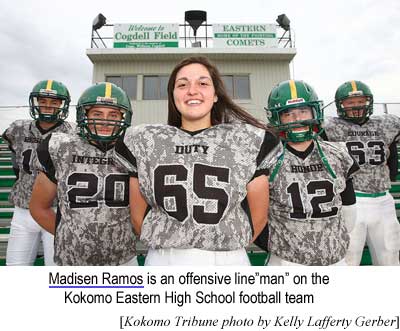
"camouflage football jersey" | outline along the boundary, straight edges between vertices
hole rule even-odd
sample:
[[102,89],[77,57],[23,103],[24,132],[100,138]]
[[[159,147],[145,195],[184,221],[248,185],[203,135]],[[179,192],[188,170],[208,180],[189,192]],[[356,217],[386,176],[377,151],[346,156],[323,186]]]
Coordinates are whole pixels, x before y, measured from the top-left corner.
[[38,149],[38,158],[48,178],[57,184],[58,209],[56,225],[54,261],[59,265],[119,265],[125,263],[136,255],[136,239],[130,219],[129,202],[129,175],[113,158],[113,148],[104,151],[86,141],[76,134],[72,135],[57,133],[52,135],[41,144]]
[[384,115],[382,116],[372,116],[364,125],[360,125],[338,118],[331,118],[325,122],[324,127],[329,141],[340,141],[345,142],[349,151],[360,165],[360,170],[354,177],[354,189],[361,192],[372,193],[382,192],[387,190],[391,187],[390,180],[389,168],[386,163],[389,156],[389,146],[394,141],[398,141],[400,130],[400,118],[394,115]]
[[151,248],[196,248],[208,250],[234,250],[246,247],[252,239],[252,225],[246,198],[246,185],[260,173],[268,174],[268,170],[260,167],[261,161],[278,143],[277,138],[270,133],[247,124],[232,123],[217,125],[193,134],[172,126],[160,125],[148,125],[127,129],[123,144],[120,140],[115,149],[117,156],[130,172],[138,177],[141,191],[151,208],[146,215],[142,226],[141,241]]
[[[349,238],[341,212],[342,204],[340,193],[346,189],[346,181],[358,167],[345,148],[337,143],[321,142],[320,146],[336,178],[328,170],[322,160],[315,141],[309,148],[310,152],[304,160],[287,149],[283,153],[283,148],[274,155],[270,155],[270,161],[265,160],[274,173],[270,178],[269,238],[268,248],[270,252],[285,260],[304,265],[330,265],[344,258],[349,242]],[[281,166],[276,167],[281,162]]]
[[72,133],[75,126],[67,122],[61,122],[55,127],[49,130],[44,130],[37,126],[37,122],[32,120],[17,120],[10,125],[3,134],[3,138],[8,142],[13,155],[13,166],[17,179],[13,187],[9,196],[10,203],[21,208],[28,209],[33,186],[37,173],[37,158],[36,151],[38,144],[50,134],[56,132]]

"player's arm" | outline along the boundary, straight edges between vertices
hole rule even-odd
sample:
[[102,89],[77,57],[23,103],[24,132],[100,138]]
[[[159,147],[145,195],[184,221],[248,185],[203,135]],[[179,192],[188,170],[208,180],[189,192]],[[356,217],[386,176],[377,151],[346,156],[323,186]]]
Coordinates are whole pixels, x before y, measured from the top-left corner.
[[360,168],[358,164],[352,156],[346,151],[345,155],[347,160],[348,160],[350,165],[348,169],[346,176],[345,174],[346,180],[346,184],[345,191],[341,192],[342,208],[342,213],[345,223],[348,232],[352,232],[356,223],[356,198],[354,189],[353,184],[353,176]]
[[341,193],[342,207],[342,213],[345,223],[348,232],[351,232],[353,230],[356,220],[356,199],[354,190],[353,185],[352,178],[348,178],[346,182],[346,186],[345,190]]
[[135,233],[139,236],[141,232],[141,229],[148,205],[146,201],[140,191],[138,176],[138,173],[136,157],[133,155],[131,151],[125,143],[123,137],[117,140],[114,150],[116,159],[122,166],[126,168],[130,176],[129,192],[129,196],[131,219]]
[[390,179],[392,182],[396,181],[396,179],[398,172],[398,161],[397,146],[396,141],[394,141],[389,145],[390,155],[387,161],[387,166],[389,167]]
[[265,227],[267,223],[268,212],[269,204],[269,187],[268,176],[262,175],[253,179],[247,186],[247,201],[249,206],[253,227],[253,237],[252,242],[258,237],[261,232]]
[[50,180],[43,172],[40,172],[35,181],[29,206],[30,212],[32,216],[38,224],[42,227],[47,231],[53,234],[55,233],[56,215],[52,207],[53,200],[56,198],[57,190],[57,185]]
[[274,165],[276,160],[283,150],[278,137],[270,131],[266,131],[256,162],[257,164],[257,168],[252,180],[251,180],[247,186],[247,199],[253,223],[253,242],[263,249],[267,250],[268,238],[268,228],[267,223],[268,219],[269,197],[269,180],[270,170]]
[[14,127],[13,123],[3,132],[1,136],[7,143],[10,149],[13,150],[14,140]]
[[14,132],[14,126],[12,123],[11,126],[3,132],[2,137],[4,141],[6,141],[11,152],[11,158],[13,170],[17,180],[19,179],[19,167],[16,161],[16,152],[14,148],[14,139],[15,141]]
[[146,201],[140,191],[138,178],[134,177],[130,177],[130,186],[129,195],[130,203],[131,221],[133,225],[134,230],[137,235],[140,235],[143,222],[146,211],[148,209],[148,205]]
[[389,126],[394,128],[397,132],[397,133],[389,147],[390,155],[387,161],[387,166],[388,164],[390,174],[390,178],[392,182],[396,181],[396,178],[398,174],[398,162],[397,145],[399,144],[400,140],[400,118],[397,116],[393,114],[389,115],[391,120]]
[[55,234],[56,215],[52,207],[53,200],[56,198],[57,192],[57,180],[55,174],[55,168],[49,150],[51,135],[49,135],[39,145],[37,149],[37,166],[40,171],[35,181],[32,193],[29,207],[32,216],[36,221],[40,225],[50,233]]

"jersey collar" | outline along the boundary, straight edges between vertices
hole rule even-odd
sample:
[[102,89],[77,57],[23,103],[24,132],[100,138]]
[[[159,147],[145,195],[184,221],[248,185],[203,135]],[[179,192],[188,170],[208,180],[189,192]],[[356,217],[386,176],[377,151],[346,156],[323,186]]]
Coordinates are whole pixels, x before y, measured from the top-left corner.
[[299,151],[295,149],[289,145],[287,144],[286,146],[287,150],[296,156],[304,160],[311,154],[314,148],[314,141],[312,141],[312,143],[307,148],[305,151]]
[[58,127],[62,125],[63,123],[63,121],[59,121],[54,125],[48,129],[44,129],[40,126],[38,121],[35,121],[35,125],[36,127],[42,135],[44,135]]

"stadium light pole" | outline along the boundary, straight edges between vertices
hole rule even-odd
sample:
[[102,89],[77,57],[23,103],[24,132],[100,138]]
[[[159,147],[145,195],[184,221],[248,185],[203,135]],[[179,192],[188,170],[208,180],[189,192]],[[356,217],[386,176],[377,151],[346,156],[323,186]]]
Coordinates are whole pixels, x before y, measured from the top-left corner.
[[286,31],[289,31],[290,29],[290,19],[284,14],[282,14],[277,17],[276,21],[280,27]]
[[200,26],[205,22],[207,21],[207,13],[206,11],[196,10],[185,11],[185,21],[187,21],[194,32],[195,41],[192,45],[192,46],[197,47],[201,47],[201,46],[200,42],[197,42],[197,31]]
[[288,42],[286,43],[284,47],[286,47],[287,44],[290,43],[290,47],[292,47],[291,37],[290,20],[285,14],[282,14],[277,17],[276,21],[281,28],[285,31],[279,40],[278,43],[279,44],[281,40],[285,37],[286,33],[289,32]]
[[103,44],[106,48],[106,46],[104,42],[98,33],[97,30],[106,25],[106,18],[103,14],[99,13],[94,19],[92,25],[92,31],[91,48],[93,48],[93,44],[94,44],[98,47],[94,40],[94,33],[96,33],[98,37],[103,43]]

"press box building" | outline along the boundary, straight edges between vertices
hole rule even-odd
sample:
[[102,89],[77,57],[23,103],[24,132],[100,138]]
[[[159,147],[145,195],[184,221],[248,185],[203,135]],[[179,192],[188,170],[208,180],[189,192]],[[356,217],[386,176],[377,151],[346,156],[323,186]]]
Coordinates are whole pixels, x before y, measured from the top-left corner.
[[258,118],[265,120],[264,108],[269,90],[279,82],[290,78],[290,64],[296,53],[290,33],[289,19],[284,15],[280,15],[277,20],[278,24],[256,23],[245,24],[241,23],[208,24],[205,11],[186,11],[184,24],[175,24],[153,23],[107,24],[104,16],[100,14],[94,19],[91,46],[86,52],[93,65],[93,82],[109,81],[115,83],[126,91],[131,99],[134,111],[134,124],[149,123],[167,123],[167,83],[169,75],[176,63],[187,56],[200,55],[208,57],[218,68],[222,75],[226,87],[235,101]]

